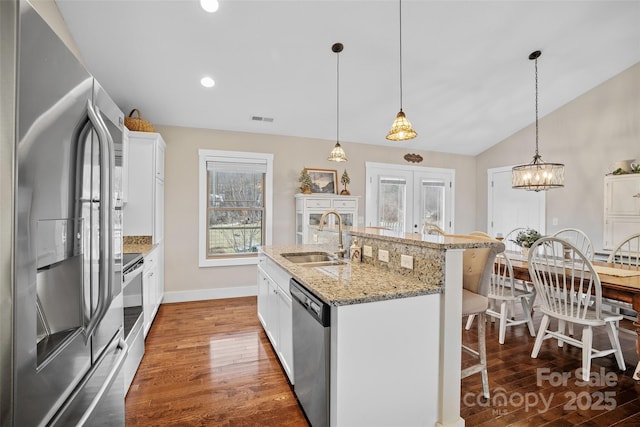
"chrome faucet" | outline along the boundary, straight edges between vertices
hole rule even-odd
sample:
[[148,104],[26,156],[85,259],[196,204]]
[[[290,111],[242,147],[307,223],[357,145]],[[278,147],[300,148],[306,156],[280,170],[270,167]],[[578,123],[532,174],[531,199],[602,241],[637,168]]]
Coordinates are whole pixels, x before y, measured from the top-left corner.
[[341,215],[337,211],[333,210],[328,210],[323,213],[319,221],[318,230],[322,232],[325,222],[326,218],[329,214],[333,214],[337,217],[338,221],[338,250],[336,253],[339,258],[344,258],[346,251],[343,246],[342,233],[342,226],[343,224]]

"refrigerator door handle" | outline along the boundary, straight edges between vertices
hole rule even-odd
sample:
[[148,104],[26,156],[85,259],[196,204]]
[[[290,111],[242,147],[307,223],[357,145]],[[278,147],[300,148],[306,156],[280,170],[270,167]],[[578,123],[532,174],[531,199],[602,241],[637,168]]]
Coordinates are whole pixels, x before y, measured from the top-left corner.
[[88,117],[98,136],[100,155],[100,220],[99,232],[100,236],[100,257],[99,262],[100,276],[98,290],[98,301],[94,315],[90,319],[85,331],[85,342],[91,337],[104,317],[108,309],[112,286],[111,282],[113,265],[113,255],[110,231],[112,220],[111,200],[112,190],[111,176],[113,151],[112,143],[107,130],[99,115],[99,111],[93,106],[89,99],[87,105]]

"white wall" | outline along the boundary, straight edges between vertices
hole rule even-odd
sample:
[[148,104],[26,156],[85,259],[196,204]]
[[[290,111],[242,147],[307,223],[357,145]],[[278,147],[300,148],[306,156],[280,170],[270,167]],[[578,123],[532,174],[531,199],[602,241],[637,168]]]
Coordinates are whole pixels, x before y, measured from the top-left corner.
[[[156,126],[167,144],[165,174],[165,287],[167,292],[249,286],[256,283],[256,266],[198,268],[198,149],[212,149],[274,153],[274,202],[273,245],[294,244],[295,195],[298,191],[298,176],[301,169],[305,167],[336,169],[340,177],[346,166],[352,182],[348,187],[352,195],[365,196],[365,161],[369,161],[409,165],[403,158],[408,151],[397,147],[376,147],[368,145],[341,142],[350,160],[345,164],[332,163],[326,160],[335,142],[325,140],[178,127]],[[456,232],[471,232],[475,224],[475,161],[473,157],[440,153],[418,152],[426,159],[419,165],[455,169],[457,192],[455,211]],[[364,203],[360,203],[360,216],[364,217]]]
[[[562,228],[575,227],[584,230],[591,238],[597,251],[602,249],[604,188],[604,175],[610,172],[612,163],[620,160],[640,158],[640,62],[539,120],[539,150],[544,161],[565,163],[565,187],[548,191],[546,195],[546,232],[550,234]],[[531,162],[535,148],[535,129],[532,124],[477,156],[476,167],[476,190],[477,196],[476,227],[485,230],[487,222],[487,169]],[[558,225],[553,225],[553,218],[558,218]],[[539,101],[544,103],[544,95]]]
[[69,32],[62,16],[54,0],[28,0],[29,2],[38,13],[49,25],[62,40],[78,59],[81,63],[85,63],[76,45],[75,41]]

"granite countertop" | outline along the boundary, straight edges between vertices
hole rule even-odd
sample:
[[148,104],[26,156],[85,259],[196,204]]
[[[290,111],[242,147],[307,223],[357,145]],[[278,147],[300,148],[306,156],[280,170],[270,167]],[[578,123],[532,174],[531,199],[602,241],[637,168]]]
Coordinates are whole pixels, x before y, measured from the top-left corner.
[[352,227],[348,231],[352,236],[372,238],[399,243],[409,243],[414,246],[445,250],[448,249],[465,249],[485,247],[503,244],[493,239],[488,239],[476,236],[466,235],[449,234],[443,235],[399,232],[382,228],[372,227],[360,228]]
[[123,245],[123,253],[141,253],[144,257],[155,248],[158,244],[142,243],[129,243]]
[[345,264],[319,267],[306,267],[293,263],[280,255],[284,253],[319,251],[332,253],[336,251],[335,245],[297,245],[293,246],[266,246],[260,248],[262,252],[277,264],[289,272],[291,276],[302,284],[320,299],[333,306],[338,306],[441,293],[444,287],[425,283],[413,277],[406,277],[369,264],[361,263],[353,263],[345,259]]

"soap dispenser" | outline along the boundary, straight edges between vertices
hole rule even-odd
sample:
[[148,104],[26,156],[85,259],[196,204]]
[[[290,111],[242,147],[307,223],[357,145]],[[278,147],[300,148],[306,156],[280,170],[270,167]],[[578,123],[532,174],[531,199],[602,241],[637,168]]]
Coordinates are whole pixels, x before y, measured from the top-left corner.
[[349,255],[350,253],[350,259],[352,263],[357,263],[361,262],[361,257],[362,249],[358,243],[357,239],[355,237],[350,248]]

